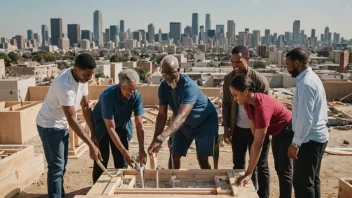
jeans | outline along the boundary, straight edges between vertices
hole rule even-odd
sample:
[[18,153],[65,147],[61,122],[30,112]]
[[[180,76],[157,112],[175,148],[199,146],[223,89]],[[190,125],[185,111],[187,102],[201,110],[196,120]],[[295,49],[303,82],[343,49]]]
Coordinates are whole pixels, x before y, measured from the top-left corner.
[[[270,144],[270,140],[268,135],[266,135],[263,145],[262,152],[261,152],[259,160],[255,169],[252,176],[252,181],[254,185],[257,190],[258,196],[261,198],[269,198],[270,192],[270,175],[268,163],[268,156]],[[234,133],[232,139],[232,143],[233,159],[234,169],[245,169],[245,161],[247,149],[250,151],[250,148],[253,142],[254,138],[253,133],[252,135],[251,129],[246,129],[235,126]]]
[[295,196],[298,198],[302,197],[307,198],[320,198],[320,170],[322,158],[325,151],[326,145],[327,147],[327,142],[321,143],[313,141],[306,142],[308,143],[303,143],[299,149],[298,156],[297,154],[298,159],[294,160],[294,164],[293,184],[295,192]]
[[66,171],[66,167],[68,156],[68,146],[69,136],[68,129],[48,128],[44,128],[37,125],[38,132],[41,139],[44,150],[45,156],[48,166],[47,178],[47,182],[48,198],[60,198],[65,196],[65,193],[63,185],[63,177]]
[[[106,134],[99,142],[99,148],[103,159],[102,163],[106,169],[109,161],[110,149],[110,147],[112,152],[114,163],[114,165],[116,169],[124,169],[128,167],[127,163],[126,163],[122,154],[115,145],[111,139],[109,134]],[[95,161],[93,167],[93,172],[92,176],[93,178],[93,184],[95,184],[103,172],[103,171]],[[128,139],[127,135],[119,133],[118,134],[120,140],[124,147],[128,150]]]
[[291,127],[291,124],[285,128],[281,133],[275,136],[273,136],[272,141],[272,150],[274,159],[274,163],[275,169],[277,173],[279,181],[279,186],[280,198],[291,198],[292,196],[292,159],[288,159],[288,149],[291,144],[294,134]]

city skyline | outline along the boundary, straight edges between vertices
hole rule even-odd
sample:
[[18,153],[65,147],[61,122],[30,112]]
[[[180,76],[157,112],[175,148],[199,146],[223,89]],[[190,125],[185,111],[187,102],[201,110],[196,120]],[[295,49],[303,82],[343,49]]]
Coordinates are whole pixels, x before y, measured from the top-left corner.
[[[352,38],[352,27],[347,25],[342,25],[343,19],[347,19],[352,17],[349,6],[350,2],[347,0],[343,0],[337,5],[328,1],[317,4],[318,0],[312,0],[312,2],[305,2],[309,9],[304,6],[300,7],[299,2],[303,0],[297,0],[293,6],[292,2],[289,7],[277,5],[274,0],[260,1],[240,1],[235,3],[225,0],[222,4],[208,5],[202,1],[193,1],[187,4],[183,4],[182,0],[171,9],[178,12],[174,12],[163,9],[159,9],[169,5],[163,1],[157,0],[151,0],[153,3],[146,5],[140,5],[127,2],[119,3],[109,0],[99,1],[98,8],[102,13],[102,32],[111,25],[119,25],[120,20],[125,20],[125,32],[129,28],[133,31],[141,29],[147,30],[148,24],[153,23],[156,29],[160,29],[164,32],[169,31],[169,22],[179,22],[185,27],[192,24],[192,13],[198,13],[199,17],[199,26],[205,25],[205,14],[211,14],[211,29],[215,29],[215,25],[224,25],[227,31],[227,20],[233,20],[236,25],[235,35],[239,32],[243,32],[245,28],[249,28],[251,33],[254,30],[259,30],[263,33],[265,29],[270,29],[272,33],[284,34],[287,31],[292,32],[292,24],[294,20],[301,20],[300,29],[305,31],[308,36],[310,36],[311,29],[316,29],[316,36],[324,33],[325,26],[328,26],[331,32],[336,32],[346,39]],[[8,28],[1,28],[0,37],[6,37],[10,38],[16,35],[21,35],[26,36],[27,30],[31,30],[41,33],[41,25],[45,24],[50,27],[50,18],[62,18],[62,32],[67,36],[67,24],[79,24],[82,30],[88,30],[93,31],[93,25],[92,16],[97,7],[97,2],[92,0],[84,1],[80,0],[72,2],[65,1],[61,2],[49,3],[40,0],[30,3],[25,1],[17,0],[15,1],[3,2],[2,6],[7,8],[0,13],[0,17],[5,18],[11,14],[16,13],[15,17],[19,20],[1,20],[0,25]],[[235,7],[244,6],[251,12],[250,16],[244,10],[231,9],[230,3]],[[30,14],[32,10],[38,12],[38,8],[43,7],[37,15]],[[28,12],[21,12],[22,8],[27,8]],[[110,9],[119,4],[119,9]],[[274,9],[277,15],[270,13]],[[311,7],[318,4],[320,8]],[[266,11],[263,12],[263,7],[267,7]],[[227,15],[223,13],[232,13]],[[242,17],[247,20],[241,20]],[[19,13],[15,12],[19,9]],[[330,13],[328,17],[326,13]],[[271,23],[272,19],[276,19]]]

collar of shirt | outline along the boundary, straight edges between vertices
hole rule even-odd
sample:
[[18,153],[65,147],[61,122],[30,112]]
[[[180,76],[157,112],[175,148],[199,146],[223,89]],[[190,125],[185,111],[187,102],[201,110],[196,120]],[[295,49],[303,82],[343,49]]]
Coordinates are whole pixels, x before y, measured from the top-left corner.
[[313,68],[309,67],[307,68],[300,74],[296,77],[296,81],[298,82],[309,72],[313,70],[311,69]]

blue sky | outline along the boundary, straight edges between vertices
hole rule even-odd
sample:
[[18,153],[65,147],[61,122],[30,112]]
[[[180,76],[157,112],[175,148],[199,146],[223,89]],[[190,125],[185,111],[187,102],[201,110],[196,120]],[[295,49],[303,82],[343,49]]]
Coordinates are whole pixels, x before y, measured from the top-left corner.
[[76,23],[81,25],[81,29],[88,29],[93,30],[93,13],[97,8],[103,12],[103,27],[104,29],[110,25],[118,25],[121,18],[126,21],[125,28],[131,28],[131,30],[143,29],[147,30],[148,23],[154,23],[156,31],[160,28],[165,32],[169,32],[169,22],[182,22],[182,29],[187,25],[191,25],[191,14],[197,10],[199,14],[199,25],[205,25],[205,13],[211,13],[211,24],[214,30],[216,24],[224,24],[226,29],[227,20],[234,20],[236,24],[236,33],[242,31],[246,28],[250,28],[251,33],[253,29],[260,29],[262,37],[264,34],[264,29],[271,29],[271,33],[275,33],[282,34],[286,31],[292,31],[293,21],[297,19],[301,20],[301,28],[310,36],[311,29],[315,28],[319,40],[326,26],[329,26],[331,32],[337,32],[347,39],[352,38],[352,27],[351,23],[352,15],[352,0],[306,0],[177,0],[173,1],[167,0],[99,0],[97,6],[97,0],[5,0],[1,0],[0,13],[0,37],[11,37],[17,34],[26,36],[26,30],[31,28],[35,32],[40,32],[40,28],[42,24],[48,25],[50,30],[50,18],[63,18],[63,32],[67,34],[67,24],[71,24]]

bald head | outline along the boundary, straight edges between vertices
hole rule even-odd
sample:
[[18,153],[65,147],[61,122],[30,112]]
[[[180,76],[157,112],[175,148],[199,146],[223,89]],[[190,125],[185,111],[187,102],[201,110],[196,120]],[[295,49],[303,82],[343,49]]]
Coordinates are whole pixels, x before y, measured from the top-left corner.
[[171,55],[168,55],[164,57],[161,62],[161,67],[163,71],[177,70],[179,67],[178,60],[175,56]]

